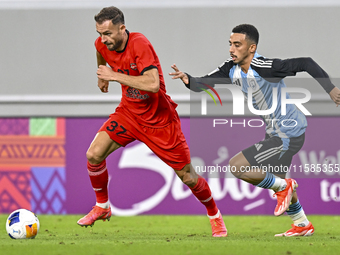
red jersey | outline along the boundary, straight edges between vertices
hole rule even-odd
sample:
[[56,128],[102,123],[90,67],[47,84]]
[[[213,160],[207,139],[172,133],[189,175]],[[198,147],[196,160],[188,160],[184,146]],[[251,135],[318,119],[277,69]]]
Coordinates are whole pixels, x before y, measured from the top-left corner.
[[166,126],[169,122],[173,120],[175,109],[177,106],[166,93],[165,83],[160,63],[157,55],[153,47],[146,37],[140,33],[129,32],[126,30],[128,37],[126,45],[123,51],[111,51],[107,49],[106,45],[102,43],[99,36],[94,43],[97,50],[115,72],[120,72],[128,75],[137,76],[142,75],[144,72],[153,68],[157,68],[159,74],[160,88],[158,92],[154,93],[140,90],[121,84],[122,90],[122,98],[119,106],[131,116],[132,115],[141,125],[152,127],[158,126],[159,127]]

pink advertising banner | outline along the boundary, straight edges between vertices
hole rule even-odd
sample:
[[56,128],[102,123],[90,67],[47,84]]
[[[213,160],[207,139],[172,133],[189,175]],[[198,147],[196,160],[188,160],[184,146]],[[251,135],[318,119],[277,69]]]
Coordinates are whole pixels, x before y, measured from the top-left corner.
[[[39,214],[86,214],[96,202],[87,172],[86,150],[100,127],[106,118],[9,118],[0,120],[0,213],[6,213],[22,207],[32,210]],[[181,118],[183,131],[190,146],[192,162],[195,168],[208,182],[220,210],[224,215],[272,214],[276,203],[271,191],[258,188],[232,177],[231,173],[225,170],[231,157],[243,149],[248,147],[264,138],[264,127],[257,128],[249,126],[247,118],[231,118],[223,125],[213,126],[213,118]],[[136,141],[118,150],[108,157],[107,164],[110,178],[109,185],[110,204],[114,215],[163,214],[206,214],[205,209],[175,175],[174,171],[157,157],[143,144]],[[295,178],[299,184],[298,195],[307,214],[340,214],[340,146],[336,135],[340,126],[340,117],[309,117],[304,146],[294,158],[288,175]],[[215,170],[206,171],[208,166],[216,166]],[[231,121],[238,124],[230,125]]]
[[[272,214],[276,203],[271,191],[265,190],[236,179],[229,173],[222,170],[208,173],[198,166],[227,166],[230,158],[237,153],[264,138],[264,128],[256,128],[245,125],[250,119],[232,118],[240,125],[220,125],[213,127],[211,118],[182,118],[182,129],[190,145],[192,162],[198,171],[207,179],[217,203],[223,214]],[[109,187],[111,207],[115,215],[160,214],[205,214],[205,209],[175,175],[172,169],[155,156],[143,143],[135,142],[123,148],[121,148],[108,157],[107,162],[110,178]],[[335,136],[340,126],[340,119],[335,117],[323,118],[312,117],[308,119],[309,124],[306,134],[306,140],[303,147],[293,160],[291,169],[288,175],[297,179],[299,185],[298,194],[306,212],[310,214],[340,214],[340,146]],[[66,191],[67,195],[66,209],[67,213],[86,213],[96,201],[87,174],[85,153],[96,132],[105,120],[101,118],[82,119],[76,118],[66,120]],[[332,167],[333,171],[319,171],[318,167],[325,167],[326,163],[328,168]]]

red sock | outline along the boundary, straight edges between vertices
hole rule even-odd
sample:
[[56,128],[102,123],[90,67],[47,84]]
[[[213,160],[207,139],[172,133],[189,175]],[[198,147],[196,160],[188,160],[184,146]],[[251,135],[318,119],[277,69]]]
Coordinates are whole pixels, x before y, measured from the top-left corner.
[[192,192],[201,203],[206,206],[207,212],[207,213],[209,216],[213,216],[217,214],[218,213],[218,209],[214,200],[211,194],[211,191],[207,182],[204,178],[200,177],[199,177],[196,185],[192,188],[191,189]]
[[88,162],[87,163],[88,172],[92,186],[95,192],[96,196],[96,202],[100,203],[104,203],[108,201],[108,191],[107,187],[108,183],[108,172],[106,166],[106,162],[105,160],[98,164],[93,165]]

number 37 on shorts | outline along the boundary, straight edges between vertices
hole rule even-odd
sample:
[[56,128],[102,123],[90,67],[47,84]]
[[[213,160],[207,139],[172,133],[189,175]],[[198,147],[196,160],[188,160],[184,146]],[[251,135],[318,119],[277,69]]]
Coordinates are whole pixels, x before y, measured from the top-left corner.
[[127,130],[121,125],[120,125],[115,121],[111,121],[109,125],[106,126],[106,130],[110,131],[111,132],[116,132],[116,136],[117,134],[118,136],[125,133]]

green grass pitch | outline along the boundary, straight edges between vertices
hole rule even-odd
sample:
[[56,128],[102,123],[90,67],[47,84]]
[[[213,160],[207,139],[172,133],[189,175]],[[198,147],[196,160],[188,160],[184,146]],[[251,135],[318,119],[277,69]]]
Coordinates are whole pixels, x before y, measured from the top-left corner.
[[262,254],[279,255],[340,254],[340,216],[309,216],[309,220],[313,222],[316,231],[312,237],[274,237],[274,234],[283,232],[290,228],[291,220],[286,216],[277,217],[271,216],[224,216],[224,220],[228,229],[228,238],[212,238],[209,221],[206,216],[170,216],[160,215],[154,216],[112,217],[110,222],[97,221],[93,227],[83,228],[75,223],[82,216],[76,215],[38,215],[41,225],[39,233],[35,239],[19,240],[11,240],[5,230],[6,215],[0,215],[0,254],[8,255],[13,254],[50,254],[61,255],[70,254],[74,255],[81,254],[91,255],[130,254],[174,254],[178,255],[211,254]]

